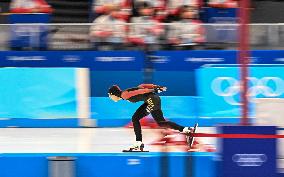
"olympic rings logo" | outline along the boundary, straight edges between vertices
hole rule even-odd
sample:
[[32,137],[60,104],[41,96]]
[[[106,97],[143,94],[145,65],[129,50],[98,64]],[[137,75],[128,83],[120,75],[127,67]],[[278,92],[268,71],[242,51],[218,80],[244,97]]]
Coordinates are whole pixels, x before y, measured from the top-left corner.
[[[284,92],[284,80],[278,77],[266,77],[260,78],[252,77],[248,77],[248,96],[251,97],[255,97],[260,95],[266,97],[276,97],[281,96]],[[239,95],[241,89],[241,85],[240,81],[232,77],[217,77],[212,81],[211,86],[212,91],[217,95],[220,96],[224,97],[224,100],[228,103],[232,105],[240,105],[240,101],[237,101],[240,99],[236,96]]]

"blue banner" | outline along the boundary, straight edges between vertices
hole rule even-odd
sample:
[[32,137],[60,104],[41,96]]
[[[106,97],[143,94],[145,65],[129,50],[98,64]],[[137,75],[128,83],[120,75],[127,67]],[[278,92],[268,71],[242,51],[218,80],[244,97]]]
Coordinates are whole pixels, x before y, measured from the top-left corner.
[[[276,170],[276,143],[277,139],[243,139],[235,138],[231,139],[230,138],[221,140],[222,157],[221,168],[219,172],[220,177],[274,177],[278,176]],[[276,134],[276,127],[270,126],[220,126],[221,132],[219,133],[230,134]]]
[[235,8],[204,8],[203,17],[204,22],[209,23],[237,23],[238,17],[237,10],[239,9]]
[[144,66],[144,53],[137,51],[100,51],[102,52],[91,51],[85,52],[87,51],[22,51],[20,52],[14,51],[10,52],[0,52],[0,66],[3,67],[81,67],[90,68],[98,71],[103,70],[113,70],[118,71],[122,70],[137,71],[137,70],[141,71]]
[[[155,71],[193,71],[205,65],[212,64],[237,64],[237,51],[231,50],[196,50],[192,51],[160,51],[152,52],[152,54],[148,55],[141,51],[4,51],[0,52],[0,67],[83,67],[90,68],[97,71],[106,71],[110,70],[117,71],[125,70],[130,71],[141,71],[146,67],[151,67],[155,69]],[[250,63],[253,64],[284,64],[284,51],[280,50],[256,50],[251,52]],[[146,57],[152,61],[145,66]]]
[[30,13],[31,14],[10,14],[8,17],[8,19],[10,24],[27,23],[49,23],[50,21],[51,15],[44,13],[38,13],[34,14]]
[[251,52],[251,63],[258,64],[284,64],[284,50],[255,50]]
[[[198,95],[202,98],[201,111],[201,116],[207,117],[208,116],[213,117],[217,116],[226,117],[240,117],[240,107],[241,103],[240,96],[240,82],[239,78],[240,72],[238,67],[207,67],[198,70],[197,75],[197,87]],[[249,101],[253,107],[253,98],[284,98],[284,75],[283,71],[284,67],[250,67],[250,75],[248,78],[248,87]]]
[[28,23],[33,23],[33,25],[23,25],[25,24],[19,25],[12,25],[10,29],[10,37],[11,35],[10,47],[15,48],[36,48],[47,49],[48,43],[49,26],[44,25],[42,24],[49,23],[50,19],[50,15],[42,13],[43,14],[13,14],[9,15],[9,21],[11,24]]
[[236,59],[237,53],[236,51],[222,51],[216,50],[202,51],[195,50],[193,51],[158,51],[153,54],[152,60],[153,66],[156,70],[161,71],[193,71],[198,68],[206,64],[235,64],[237,63]]

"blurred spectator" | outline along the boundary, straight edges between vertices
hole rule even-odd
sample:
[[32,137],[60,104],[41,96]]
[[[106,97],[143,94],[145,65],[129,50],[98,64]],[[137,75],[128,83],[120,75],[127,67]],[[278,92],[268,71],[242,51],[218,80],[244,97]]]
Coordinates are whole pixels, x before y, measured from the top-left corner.
[[200,44],[204,42],[205,42],[204,29],[204,28],[201,23],[202,22],[197,19],[198,16],[198,12],[196,7],[187,6],[183,6],[180,10],[180,21],[174,22],[174,24],[170,25],[169,28],[168,37],[168,41],[171,46],[175,46],[179,48],[191,49]]
[[155,9],[159,8],[163,8],[166,7],[166,0],[133,0],[134,4],[134,8],[138,9],[140,8],[142,4],[146,4],[151,7]]
[[169,13],[173,14],[178,15],[178,10],[183,6],[199,7],[197,8],[201,7],[202,4],[200,0],[168,0],[167,7],[167,11],[169,11]]
[[138,23],[130,25],[129,34],[128,38],[129,42],[136,45],[145,46],[151,46],[153,47],[157,45],[155,44],[158,44],[161,37],[164,33],[164,29],[162,25],[154,18],[154,14],[155,10],[154,7],[152,7],[150,3],[146,2],[142,2],[139,4],[138,11],[138,17],[132,17],[131,19],[131,23]]
[[123,19],[124,20],[128,20],[131,14],[131,0],[95,0],[93,4],[93,11],[98,15],[104,15],[109,14],[112,9],[117,7],[120,9],[117,13],[117,18]]
[[123,45],[125,43],[126,31],[126,22],[120,18],[120,14],[119,7],[111,6],[113,7],[109,9],[110,14],[108,15],[102,15],[95,19],[92,26],[91,27],[90,31],[91,41],[95,43],[95,48],[108,47],[111,49],[120,49]]
[[237,8],[238,6],[238,0],[209,0],[208,5],[208,6],[212,7],[221,8]]
[[166,17],[166,6],[167,0],[132,0],[134,1],[133,10],[133,16],[139,16],[139,12],[138,12],[141,5],[141,4],[146,3],[153,8],[155,12],[153,14],[155,15],[154,18],[159,21],[163,21]]
[[10,6],[10,12],[13,13],[52,13],[53,10],[50,5],[47,4],[45,0],[12,0]]
[[167,17],[167,22],[176,21],[178,19],[179,11],[182,8],[180,7],[187,6],[196,7],[197,10],[200,9],[203,4],[202,2],[204,1],[200,0],[168,0],[167,3],[167,8],[166,12],[168,19]]

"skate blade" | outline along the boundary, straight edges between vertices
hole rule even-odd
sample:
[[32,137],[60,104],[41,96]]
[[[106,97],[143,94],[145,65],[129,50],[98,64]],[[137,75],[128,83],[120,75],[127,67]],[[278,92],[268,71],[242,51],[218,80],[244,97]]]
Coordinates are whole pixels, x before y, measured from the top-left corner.
[[122,152],[149,152],[149,150],[142,150],[144,151],[138,150],[131,150],[127,149],[129,150],[122,150]]
[[[188,141],[189,149],[191,149],[194,142],[195,137],[189,135],[188,137],[189,137]],[[195,125],[192,133],[194,134],[195,133],[198,126],[197,122]]]

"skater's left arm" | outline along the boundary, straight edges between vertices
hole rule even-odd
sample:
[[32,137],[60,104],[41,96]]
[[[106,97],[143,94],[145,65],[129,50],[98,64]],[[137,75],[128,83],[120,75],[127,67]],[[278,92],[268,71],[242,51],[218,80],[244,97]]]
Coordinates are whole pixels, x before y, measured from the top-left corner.
[[166,91],[167,89],[167,87],[157,85],[151,84],[141,84],[137,87],[141,88],[156,89],[163,91]]

